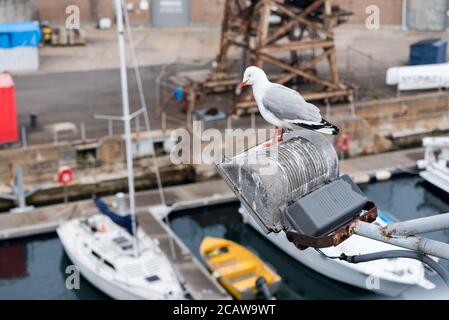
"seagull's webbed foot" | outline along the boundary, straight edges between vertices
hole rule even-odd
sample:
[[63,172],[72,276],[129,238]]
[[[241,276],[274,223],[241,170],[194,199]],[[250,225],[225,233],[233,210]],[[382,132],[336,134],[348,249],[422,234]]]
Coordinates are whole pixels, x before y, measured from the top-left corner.
[[279,136],[277,141],[280,142],[282,142],[284,140],[283,136],[285,132],[285,129],[283,128],[282,127],[281,132],[280,136]]
[[272,142],[268,142],[264,144],[265,149],[266,148],[270,148],[271,147],[278,141],[277,136],[278,131],[278,127],[275,127],[275,130],[274,135],[271,141]]

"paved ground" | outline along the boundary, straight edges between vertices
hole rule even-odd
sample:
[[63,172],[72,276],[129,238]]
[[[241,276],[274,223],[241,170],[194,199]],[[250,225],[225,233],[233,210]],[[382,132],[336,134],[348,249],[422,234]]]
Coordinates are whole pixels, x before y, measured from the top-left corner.
[[[177,62],[190,63],[203,63],[214,58],[218,51],[220,31],[218,27],[191,27],[187,28],[133,28],[133,36],[139,63],[143,66],[150,66],[168,64]],[[92,28],[86,29],[87,45],[78,47],[45,47],[40,50],[40,69],[37,74],[98,70],[119,68],[117,37],[116,30],[101,30]],[[130,57],[129,47],[126,55]]]
[[[28,142],[32,144],[52,141],[52,133],[47,129],[49,125],[58,122],[73,122],[79,129],[80,123],[85,122],[87,138],[99,138],[108,134],[108,121],[94,119],[95,114],[122,115],[119,70],[113,69],[81,72],[53,73],[42,75],[31,75],[15,77],[18,113],[20,125],[27,127]],[[150,66],[141,68],[142,78],[146,99],[149,107],[152,129],[157,129],[161,127],[160,117],[156,114],[156,78],[161,70],[161,66]],[[178,120],[177,122],[168,120],[168,126],[174,128],[184,124],[186,120],[186,115],[180,111],[182,106],[178,103],[173,103],[168,110],[169,116]],[[140,105],[136,82],[132,71],[129,71],[129,89],[131,109],[136,110]],[[227,112],[231,102],[230,95],[212,97],[204,106],[210,107],[214,106],[222,109]],[[38,113],[39,127],[36,131],[29,128],[29,117],[30,113]],[[235,121],[233,125],[239,127],[248,127],[251,121],[249,117],[244,117]],[[220,129],[226,127],[226,121],[220,121],[209,124]],[[114,132],[124,132],[121,122],[114,122]],[[80,132],[75,134],[62,135],[61,139],[79,138]],[[177,69],[196,68],[199,66],[185,65],[179,65]],[[261,125],[267,125],[259,115],[256,122]]]
[[[220,26],[178,28],[139,28],[133,29],[133,35],[138,55],[138,60],[142,66],[153,66],[177,62],[188,63],[204,63],[215,58],[219,50]],[[381,67],[406,64],[408,59],[408,49],[410,44],[424,38],[442,38],[449,39],[449,34],[445,32],[429,32],[403,31],[398,27],[386,27],[376,31],[371,31],[362,26],[356,25],[344,25],[335,29],[336,44],[338,53],[338,62],[341,69],[346,68],[348,46],[370,55],[376,60],[372,69]],[[38,74],[119,68],[116,31],[112,30],[86,29],[88,45],[81,47],[45,47],[40,50],[40,57],[41,65]],[[368,59],[361,54],[352,52],[349,59],[354,71],[360,67],[368,67]]]
[[[87,137],[99,137],[108,133],[108,127],[106,121],[94,120],[94,114],[121,114],[120,88],[116,36],[115,30],[100,30],[92,29],[87,32],[88,45],[84,47],[63,47],[59,48],[47,47],[41,49],[41,69],[35,74],[15,75],[20,126],[27,126],[30,113],[34,112],[38,114],[41,129],[32,132],[28,129],[30,143],[51,142],[52,136],[43,128],[52,123],[69,121],[79,126],[82,121],[87,125]],[[198,68],[209,68],[218,51],[218,44],[220,31],[218,27],[195,27],[180,29],[160,29],[150,28],[136,29],[134,35],[142,71],[145,94],[151,108],[154,129],[161,126],[155,112],[156,80],[163,64],[170,64],[169,72]],[[380,91],[388,95],[394,94],[394,89],[383,86],[386,65],[401,65],[407,62],[409,44],[419,39],[433,37],[448,38],[448,33],[430,33],[407,32],[391,28],[378,31],[371,31],[355,26],[343,26],[336,29],[336,41],[338,52],[338,62],[342,77],[350,80],[365,88],[370,85],[370,78],[377,89],[369,93],[378,96]],[[216,95],[202,102],[205,107],[217,107],[227,111],[231,102],[230,95]],[[138,105],[136,86],[132,72],[130,72],[130,91],[131,105],[136,109]],[[169,114],[184,121],[186,117],[178,112],[180,106],[173,106]],[[235,126],[249,126],[250,118],[244,118],[234,122]],[[368,52],[373,56],[371,77],[369,71],[369,58],[358,52]],[[223,128],[227,125],[223,122],[210,125]],[[179,123],[169,121],[169,126],[178,127]],[[263,120],[257,117],[257,124],[264,124]],[[114,128],[121,131],[120,123]],[[180,63],[173,64],[174,60]]]

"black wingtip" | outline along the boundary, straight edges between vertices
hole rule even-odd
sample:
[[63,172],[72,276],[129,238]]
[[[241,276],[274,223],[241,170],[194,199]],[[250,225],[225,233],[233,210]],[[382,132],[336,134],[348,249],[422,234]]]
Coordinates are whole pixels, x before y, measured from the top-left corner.
[[339,128],[333,124],[324,119],[322,119],[321,123],[326,127],[332,129],[332,135],[340,135],[341,132]]
[[340,130],[338,127],[334,126],[333,135],[340,135],[341,131]]

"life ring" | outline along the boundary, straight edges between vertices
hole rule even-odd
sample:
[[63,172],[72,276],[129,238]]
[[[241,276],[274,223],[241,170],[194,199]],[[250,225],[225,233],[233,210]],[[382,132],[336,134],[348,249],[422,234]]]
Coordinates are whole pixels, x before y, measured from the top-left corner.
[[348,134],[346,133],[342,133],[338,138],[337,145],[338,149],[345,152],[349,150],[350,138]]

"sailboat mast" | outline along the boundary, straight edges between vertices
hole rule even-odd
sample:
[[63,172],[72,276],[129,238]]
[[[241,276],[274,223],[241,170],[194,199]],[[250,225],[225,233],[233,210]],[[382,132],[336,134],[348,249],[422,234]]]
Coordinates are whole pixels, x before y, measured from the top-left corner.
[[129,205],[132,222],[134,255],[138,256],[138,250],[136,220],[135,195],[135,191],[133,169],[132,147],[131,134],[131,121],[129,107],[129,100],[128,87],[126,63],[126,58],[124,34],[122,0],[115,0],[117,24],[118,41],[120,60],[120,69],[121,83],[122,99],[123,115],[125,131],[126,156],[128,180],[129,196]]

